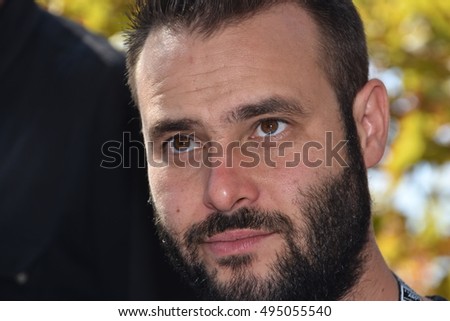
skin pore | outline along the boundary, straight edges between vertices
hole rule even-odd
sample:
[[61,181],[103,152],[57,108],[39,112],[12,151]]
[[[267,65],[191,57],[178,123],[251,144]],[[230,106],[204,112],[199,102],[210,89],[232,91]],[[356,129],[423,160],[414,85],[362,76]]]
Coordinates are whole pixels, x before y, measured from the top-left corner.
[[[335,94],[320,66],[317,28],[307,13],[292,3],[275,6],[238,24],[225,27],[208,37],[193,33],[163,28],[149,35],[136,67],[137,98],[142,116],[146,146],[152,146],[148,157],[164,162],[167,166],[149,166],[148,172],[151,192],[161,237],[175,261],[190,277],[201,281],[196,284],[209,298],[248,299],[320,299],[395,300],[398,296],[395,279],[385,263],[376,245],[370,225],[370,204],[365,173],[357,171],[354,159],[367,167],[375,165],[382,156],[386,139],[388,118],[386,93],[383,85],[377,80],[369,81],[356,97],[353,109],[360,145],[352,141],[339,154],[348,161],[348,168],[335,161],[327,166],[308,166],[303,162],[294,167],[285,166],[306,143],[313,142],[326,147],[327,131],[332,133],[334,145],[346,138]],[[224,155],[216,156],[210,161],[219,161],[218,166],[177,166],[193,157],[204,160],[205,146],[212,141],[225,147],[231,144],[262,143],[270,139],[276,146],[269,153],[276,166],[261,161],[251,167],[240,166],[246,158],[239,147]],[[326,160],[325,148],[311,148],[308,158],[313,160]],[[288,141],[292,147],[282,152],[278,147]],[[263,148],[257,147],[254,152],[264,161]]]

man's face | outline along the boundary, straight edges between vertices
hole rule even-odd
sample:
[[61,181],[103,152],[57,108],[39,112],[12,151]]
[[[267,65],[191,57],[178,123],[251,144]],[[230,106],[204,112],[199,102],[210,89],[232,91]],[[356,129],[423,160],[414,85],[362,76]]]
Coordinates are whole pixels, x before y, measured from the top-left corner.
[[237,25],[229,26],[206,38],[197,34],[175,33],[163,28],[149,36],[138,62],[136,72],[137,92],[150,165],[148,171],[151,192],[161,236],[173,257],[197,283],[215,298],[248,299],[336,299],[342,297],[357,278],[360,268],[362,247],[366,238],[369,210],[367,194],[358,191],[366,189],[364,177],[352,171],[352,163],[347,168],[341,159],[348,159],[345,147],[330,161],[329,152],[345,138],[336,97],[320,66],[318,32],[313,22],[304,11],[293,5],[280,5]]

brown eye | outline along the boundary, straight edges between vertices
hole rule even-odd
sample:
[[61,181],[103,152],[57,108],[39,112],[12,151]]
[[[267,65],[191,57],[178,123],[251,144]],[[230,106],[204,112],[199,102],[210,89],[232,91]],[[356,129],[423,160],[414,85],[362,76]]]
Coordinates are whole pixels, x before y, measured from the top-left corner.
[[259,126],[257,128],[256,132],[257,136],[263,137],[266,136],[271,136],[276,135],[280,133],[286,129],[287,125],[284,121],[279,120],[275,119],[268,119],[260,122]]
[[189,138],[185,136],[178,135],[174,137],[173,142],[173,147],[178,150],[188,148],[190,143],[190,139]]
[[277,131],[277,130],[279,126],[278,121],[274,120],[266,120],[262,122],[260,126],[262,132],[266,134],[266,135],[270,135]]
[[196,147],[196,143],[194,141],[191,136],[177,134],[168,141],[170,149],[175,153],[178,153],[187,152],[191,150]]

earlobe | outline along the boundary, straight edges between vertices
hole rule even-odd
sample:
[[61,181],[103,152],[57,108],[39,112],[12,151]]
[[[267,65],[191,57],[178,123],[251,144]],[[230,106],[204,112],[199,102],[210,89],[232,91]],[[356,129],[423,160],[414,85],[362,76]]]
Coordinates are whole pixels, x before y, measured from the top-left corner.
[[372,79],[359,91],[354,102],[353,113],[359,137],[365,164],[367,168],[374,166],[378,163],[383,156],[388,135],[389,121],[389,102],[387,92],[383,83],[377,79]]

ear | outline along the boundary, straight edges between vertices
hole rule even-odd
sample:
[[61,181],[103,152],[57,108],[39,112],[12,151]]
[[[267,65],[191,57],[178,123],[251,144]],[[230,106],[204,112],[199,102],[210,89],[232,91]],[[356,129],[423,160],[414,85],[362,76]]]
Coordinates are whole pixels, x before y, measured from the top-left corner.
[[377,79],[372,79],[359,91],[354,102],[353,108],[353,112],[359,137],[366,168],[369,168],[377,164],[383,156],[388,135],[389,121],[389,102],[387,92],[383,83]]

